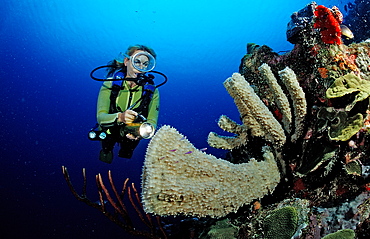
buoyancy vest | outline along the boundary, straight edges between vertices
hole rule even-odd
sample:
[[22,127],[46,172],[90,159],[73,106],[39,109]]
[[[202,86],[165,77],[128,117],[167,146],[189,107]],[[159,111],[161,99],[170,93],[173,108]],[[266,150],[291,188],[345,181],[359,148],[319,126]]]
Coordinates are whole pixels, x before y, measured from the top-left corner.
[[[149,106],[153,95],[156,88],[152,82],[151,82],[142,86],[142,95],[140,99],[139,98],[140,105],[134,109],[136,112],[142,115],[146,118],[148,117],[149,110]],[[116,100],[119,94],[120,90],[124,89],[124,79],[123,74],[115,74],[114,79],[123,79],[121,80],[112,82],[110,100],[110,106],[109,113],[115,113],[122,112],[122,109],[117,108]],[[135,104],[139,103],[139,102],[135,102],[134,104]]]

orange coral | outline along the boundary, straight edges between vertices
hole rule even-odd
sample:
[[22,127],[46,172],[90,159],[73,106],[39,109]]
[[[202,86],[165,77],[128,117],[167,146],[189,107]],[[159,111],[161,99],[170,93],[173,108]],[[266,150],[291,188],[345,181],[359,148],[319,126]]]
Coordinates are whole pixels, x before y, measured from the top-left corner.
[[366,111],[367,115],[364,122],[365,127],[370,127],[370,111],[368,110]]
[[356,64],[355,65],[355,60],[357,56],[356,55],[352,55],[348,56],[342,53],[339,53],[335,55],[333,59],[335,63],[336,61],[337,63],[337,64],[341,70],[345,70],[349,69],[356,72],[356,71],[360,71],[359,70]]
[[348,61],[351,63],[349,64],[356,65],[356,61],[355,61],[357,57],[357,55],[353,54],[348,56]]
[[318,55],[320,48],[316,43],[310,50],[311,55],[315,57]]
[[346,70],[346,67],[344,62],[339,62],[339,68],[342,70]]
[[318,68],[318,72],[319,72],[321,77],[325,79],[326,78],[328,77],[328,69],[324,68]]
[[260,209],[261,207],[261,203],[259,201],[255,201],[253,204],[253,210],[256,211]]

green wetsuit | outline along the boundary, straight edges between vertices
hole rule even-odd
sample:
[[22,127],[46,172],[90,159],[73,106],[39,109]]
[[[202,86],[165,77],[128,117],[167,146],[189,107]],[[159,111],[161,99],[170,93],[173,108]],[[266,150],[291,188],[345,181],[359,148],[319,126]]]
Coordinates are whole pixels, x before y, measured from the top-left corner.
[[[140,140],[131,140],[125,137],[120,137],[120,130],[121,126],[116,125],[109,129],[110,133],[106,139],[102,141],[102,153],[107,154],[112,153],[114,146],[117,142],[120,143],[121,148],[118,154],[119,157],[127,158],[131,158],[134,150],[138,144]],[[110,113],[110,101],[112,81],[105,81],[102,86],[99,93],[97,105],[97,120],[99,124],[107,124],[116,122],[119,113]],[[120,90],[116,100],[116,108],[124,111],[136,102],[142,97],[143,86],[136,86],[132,88],[129,87],[126,81],[123,81],[123,89]],[[158,88],[154,90],[148,109],[148,115],[143,115],[147,118],[147,122],[152,124],[156,128],[158,119],[160,99]],[[132,110],[138,113],[135,109],[140,106],[140,101]],[[105,162],[111,163],[111,159]]]
[[[105,124],[114,122],[118,118],[118,113],[109,114],[110,104],[110,100],[112,81],[105,81],[102,86],[99,93],[97,105],[97,120],[99,124]],[[116,106],[124,111],[130,106],[140,99],[142,95],[143,86],[136,86],[130,89],[126,81],[123,81],[124,89],[120,90],[119,94],[116,100]],[[160,98],[158,89],[156,89],[152,97],[149,107],[147,118],[147,122],[152,124],[156,129],[159,111]],[[133,110],[141,104],[138,103]]]

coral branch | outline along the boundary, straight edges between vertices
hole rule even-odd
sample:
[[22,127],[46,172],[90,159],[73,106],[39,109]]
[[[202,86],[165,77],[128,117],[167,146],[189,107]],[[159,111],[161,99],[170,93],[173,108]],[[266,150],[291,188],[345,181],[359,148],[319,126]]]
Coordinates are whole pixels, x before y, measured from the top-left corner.
[[105,213],[106,212],[105,209],[105,205],[102,192],[103,188],[102,190],[102,186],[99,181],[99,175],[101,174],[97,175],[96,176],[96,181],[98,189],[99,199],[100,204],[103,212]]
[[118,206],[114,201],[110,195],[109,192],[105,186],[102,180],[101,174],[98,174],[97,179],[98,177],[98,182],[100,185],[100,186],[104,192],[107,198],[110,203],[119,214],[123,215],[124,213]]
[[[135,197],[137,201],[140,205],[140,208],[143,208],[143,206],[141,202],[139,194],[134,184],[132,182],[132,188],[134,192],[135,196]],[[150,214],[145,214],[150,225],[151,227],[152,225],[152,221],[150,216],[148,215]]]
[[117,190],[113,182],[112,175],[111,176],[111,172],[109,169],[108,173],[108,177],[109,177],[110,184],[115,195],[122,210],[122,213],[123,217],[128,224],[132,225],[132,223],[129,217],[128,218],[128,213],[126,208],[122,200],[118,200],[120,199],[123,198],[127,183],[129,181],[129,177],[128,179],[127,177],[124,183],[123,190],[120,197]]
[[86,171],[84,167],[82,171],[82,172],[84,180],[83,191],[82,196],[85,197],[86,197],[86,190],[87,184],[86,175]]
[[137,214],[143,223],[149,227],[150,227],[150,223],[149,223],[146,221],[138,207],[136,205],[133,199],[131,192],[131,188],[129,186],[128,188],[128,195],[129,199]]
[[129,178],[126,178],[126,179],[123,186],[121,193],[121,196],[122,198],[127,188],[127,184],[129,180]]
[[162,228],[162,223],[160,219],[160,216],[156,216],[157,224],[158,224],[161,231],[164,237],[164,239],[167,239],[167,236],[165,232],[163,226]]
[[[167,238],[167,237],[159,219],[157,217],[158,227],[159,229],[153,224],[150,216],[146,213],[147,220],[150,222],[145,221],[143,214],[136,205],[137,203],[142,207],[137,191],[133,183],[131,185],[135,194],[136,204],[135,202],[131,195],[130,189],[127,185],[129,179],[127,178],[124,182],[121,195],[119,195],[114,184],[110,170],[108,173],[109,181],[116,198],[116,202],[112,197],[108,189],[104,184],[101,174],[96,175],[96,180],[99,198],[99,203],[96,203],[88,199],[86,195],[86,190],[87,182],[85,169],[83,169],[83,192],[80,196],[76,191],[72,184],[67,168],[62,165],[62,172],[69,188],[76,199],[83,202],[88,205],[97,209],[110,220],[126,231],[128,233],[135,236],[141,236],[153,239]],[[128,190],[128,196],[132,205],[140,218],[145,224],[150,231],[139,231],[135,229],[130,216],[123,201],[126,190]],[[114,213],[109,212],[109,208],[107,205],[113,206]],[[106,198],[107,201],[103,200]]]

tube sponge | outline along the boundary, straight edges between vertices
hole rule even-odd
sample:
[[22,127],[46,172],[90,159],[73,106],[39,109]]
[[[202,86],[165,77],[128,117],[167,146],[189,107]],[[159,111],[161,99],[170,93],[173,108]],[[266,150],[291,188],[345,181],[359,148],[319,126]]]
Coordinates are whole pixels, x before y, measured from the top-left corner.
[[278,83],[269,65],[265,63],[263,63],[258,69],[263,75],[272,91],[275,101],[282,115],[282,120],[284,128],[289,134],[291,131],[292,116],[289,102],[287,97],[284,93],[281,87]]
[[283,129],[279,122],[275,119],[273,115],[266,106],[261,100],[250,85],[244,78],[240,73],[235,73],[223,83],[231,97],[233,98],[236,105],[242,118],[244,124],[251,129],[252,134],[255,136],[263,136],[267,140],[274,143],[276,145],[280,146],[284,145],[286,141],[286,137]]
[[229,213],[237,211],[241,206],[272,192],[280,180],[280,174],[273,155],[266,146],[262,149],[264,160],[260,161],[253,159],[248,163],[238,164],[233,164],[197,149],[181,134],[175,129],[169,126],[162,126],[148,144],[142,177],[142,201],[144,209],[147,213],[152,213],[163,216],[170,215],[182,215],[203,217],[208,216],[215,218],[222,217]]
[[305,96],[305,94],[298,81],[296,75],[293,70],[288,67],[278,72],[280,77],[287,89],[289,93],[292,100],[292,105],[294,110],[295,122],[294,121],[295,127],[295,131],[291,138],[294,143],[302,135],[304,126],[304,120],[307,113],[307,102]]

